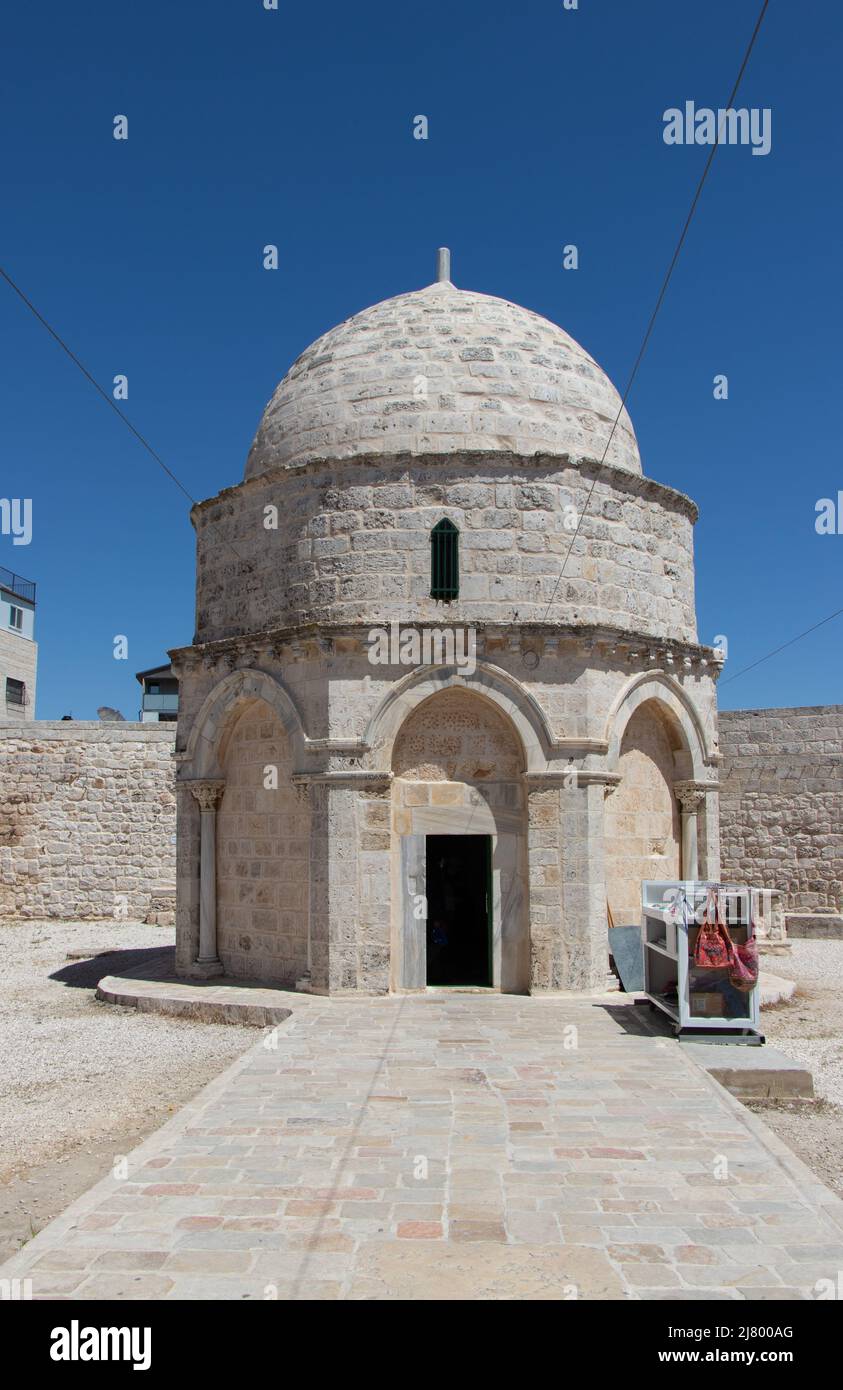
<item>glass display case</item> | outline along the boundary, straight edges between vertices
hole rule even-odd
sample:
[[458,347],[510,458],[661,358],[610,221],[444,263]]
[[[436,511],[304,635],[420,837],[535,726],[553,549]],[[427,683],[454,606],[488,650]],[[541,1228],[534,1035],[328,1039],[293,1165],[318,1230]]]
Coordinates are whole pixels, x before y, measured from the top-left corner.
[[706,1041],[762,1043],[759,1021],[759,994],[757,978],[750,989],[735,988],[729,967],[717,968],[695,964],[695,951],[707,904],[718,907],[736,949],[752,940],[760,890],[743,885],[678,880],[672,881],[645,881],[642,886],[642,927],[646,995],[651,1005],[669,1016],[680,1038],[704,1036]]

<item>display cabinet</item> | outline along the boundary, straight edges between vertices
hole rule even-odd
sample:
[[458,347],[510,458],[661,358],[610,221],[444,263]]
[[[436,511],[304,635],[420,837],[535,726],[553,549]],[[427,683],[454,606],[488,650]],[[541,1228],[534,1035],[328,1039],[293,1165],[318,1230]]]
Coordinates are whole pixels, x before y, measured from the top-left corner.
[[680,1039],[704,1037],[706,1041],[761,1043],[758,982],[748,991],[737,990],[730,982],[728,971],[695,966],[694,953],[709,889],[719,893],[722,917],[736,946],[746,942],[753,935],[759,890],[743,885],[677,881],[645,881],[642,886],[642,928],[646,995],[651,1005],[669,1016]]

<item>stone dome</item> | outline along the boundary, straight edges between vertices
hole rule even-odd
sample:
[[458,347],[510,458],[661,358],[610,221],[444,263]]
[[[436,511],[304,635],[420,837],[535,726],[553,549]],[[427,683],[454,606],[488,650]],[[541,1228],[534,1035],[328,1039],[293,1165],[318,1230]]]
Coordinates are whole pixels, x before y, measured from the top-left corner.
[[[356,455],[409,453],[439,455],[470,450],[567,455],[573,459],[601,459],[620,405],[620,396],[606,374],[580,345],[556,325],[536,313],[499,298],[457,288],[447,279],[424,288],[390,298],[358,313],[320,337],[294,363],[266,407],[248,457],[245,477],[251,479],[279,466],[291,468],[317,458],[347,459]],[[643,471],[630,416],[623,410],[606,462],[639,475]]]

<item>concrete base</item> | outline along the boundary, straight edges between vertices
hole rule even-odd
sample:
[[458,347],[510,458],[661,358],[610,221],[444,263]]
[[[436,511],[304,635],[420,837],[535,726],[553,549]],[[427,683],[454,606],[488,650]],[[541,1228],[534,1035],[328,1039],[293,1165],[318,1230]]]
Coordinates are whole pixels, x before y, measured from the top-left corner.
[[812,1074],[802,1065],[773,1047],[753,1048],[729,1044],[715,1045],[690,1041],[683,1045],[683,1053],[703,1069],[741,1101],[754,1100],[785,1100],[814,1098]]
[[224,967],[219,959],[211,960],[196,960],[189,965],[185,973],[185,977],[191,980],[202,981],[220,979],[224,976]]

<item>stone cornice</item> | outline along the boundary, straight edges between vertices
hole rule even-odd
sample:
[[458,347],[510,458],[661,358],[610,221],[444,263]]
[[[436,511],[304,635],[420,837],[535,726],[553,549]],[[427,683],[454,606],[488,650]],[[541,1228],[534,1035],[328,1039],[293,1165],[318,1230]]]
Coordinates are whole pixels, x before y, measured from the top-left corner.
[[546,771],[525,772],[522,777],[533,789],[538,790],[545,788],[562,787],[566,788],[587,786],[594,784],[602,784],[609,790],[613,790],[621,781],[620,775],[603,770],[592,770],[568,767],[563,769],[551,768]]
[[[502,641],[515,652],[523,645],[538,640],[544,643],[547,656],[562,644],[571,643],[581,650],[595,650],[605,660],[617,659],[618,664],[633,664],[645,669],[655,667],[677,674],[701,665],[716,680],[721,673],[723,662],[719,650],[700,643],[654,637],[647,634],[595,625],[562,625],[557,622],[470,623],[462,622],[450,624],[428,620],[399,619],[400,626],[421,631],[451,627],[476,630],[479,657]],[[369,622],[354,624],[309,624],[271,629],[263,632],[227,637],[168,650],[172,662],[195,666],[203,663],[211,667],[228,661],[231,670],[264,652],[272,652],[274,661],[280,659],[279,647],[319,642],[324,656],[329,654],[328,647],[334,642],[348,642],[362,647],[369,633],[384,623]],[[526,670],[524,680],[529,681],[531,672]]]
[[294,773],[290,779],[295,787],[305,787],[316,784],[339,784],[347,786],[389,786],[393,780],[393,773],[388,770],[343,769],[342,768],[306,773]]
[[506,451],[467,450],[435,454],[395,453],[365,453],[342,459],[316,458],[291,467],[281,466],[223,489],[217,494],[195,504],[190,513],[192,523],[207,510],[238,495],[265,488],[288,477],[329,469],[334,472],[340,469],[351,471],[359,466],[374,466],[383,472],[385,483],[403,470],[444,467],[456,462],[476,468],[484,465],[491,469],[511,470],[520,468],[534,476],[540,476],[542,471],[570,468],[587,479],[600,481],[632,496],[644,497],[683,514],[694,524],[699,517],[698,507],[688,496],[671,487],[639,474],[593,459],[543,453],[525,455]]

